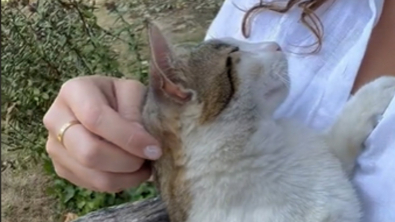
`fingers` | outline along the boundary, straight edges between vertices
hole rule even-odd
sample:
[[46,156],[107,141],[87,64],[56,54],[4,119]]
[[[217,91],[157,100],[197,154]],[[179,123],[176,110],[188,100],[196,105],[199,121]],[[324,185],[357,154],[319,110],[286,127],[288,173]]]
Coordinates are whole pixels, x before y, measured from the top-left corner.
[[[135,102],[121,102],[120,106],[127,118],[122,117],[114,108],[110,107],[105,97],[103,96],[92,97],[93,94],[101,95],[97,87],[84,84],[82,87],[77,84],[73,87],[64,87],[63,90],[69,90],[63,94],[68,95],[69,96],[63,98],[77,118],[88,130],[130,153],[142,158],[154,160],[159,158],[162,154],[157,141],[149,134],[145,130],[139,122],[130,121],[140,119],[140,110],[139,109],[143,93],[137,89],[128,91],[135,94],[130,95],[129,100]],[[128,105],[136,107],[126,111]],[[89,98],[86,92],[90,91]],[[125,92],[117,92],[121,93]]]
[[77,186],[85,188],[91,190],[96,190],[96,188],[90,184],[89,184],[84,181],[79,180],[73,173],[57,162],[53,162],[53,164],[56,174],[60,177],[67,180]]
[[64,138],[64,146],[75,159],[83,165],[90,168],[109,172],[124,173],[129,173],[137,170],[144,164],[144,159],[140,158],[129,153],[104,140],[103,140],[92,134],[81,125],[76,125],[70,128]]
[[114,89],[117,99],[117,110],[120,116],[128,120],[133,122],[137,122],[141,123],[142,119],[141,118],[141,108],[144,98],[146,89],[144,85],[138,81],[128,80],[115,80],[114,83],[115,86]]
[[[63,136],[63,146],[67,149],[69,154],[81,164],[86,167],[103,171],[122,173],[129,173],[138,170],[144,162],[144,159],[140,158],[129,153],[104,140],[103,140],[91,133],[81,124],[70,126]],[[75,118],[69,109],[61,104],[53,107],[51,112],[47,114],[44,122],[49,130],[52,137],[56,139],[56,134],[63,125],[69,121],[75,119]],[[57,104],[58,100],[54,102]]]
[[[47,144],[47,151],[53,161],[56,172],[62,177],[79,186],[98,191],[114,192],[135,186],[148,179],[151,173],[150,167],[146,165],[146,159],[157,159],[161,154],[158,143],[141,125],[141,118],[140,109],[145,91],[143,84],[133,81],[119,81],[115,79],[104,77],[92,77],[77,78],[64,84],[58,96],[44,118],[44,124],[49,131],[49,138]],[[77,120],[81,122],[68,128],[63,137],[63,145],[56,140],[57,134],[63,125],[72,120]]]
[[[50,137],[47,142],[47,151],[54,163],[56,173],[61,177],[79,186],[89,189],[102,192],[118,192],[125,189],[136,186],[148,179],[151,173],[150,168],[144,165],[141,169],[133,173],[111,173],[100,171],[85,167],[78,162],[73,158],[69,154],[53,137]],[[63,161],[57,161],[61,159]]]

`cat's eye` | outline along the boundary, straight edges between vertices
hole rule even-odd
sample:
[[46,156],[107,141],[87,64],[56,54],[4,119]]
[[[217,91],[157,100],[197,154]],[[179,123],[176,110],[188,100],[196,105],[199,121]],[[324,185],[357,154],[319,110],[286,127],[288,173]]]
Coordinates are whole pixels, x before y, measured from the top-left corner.
[[232,57],[230,56],[228,56],[226,62],[226,66],[229,70],[232,66]]

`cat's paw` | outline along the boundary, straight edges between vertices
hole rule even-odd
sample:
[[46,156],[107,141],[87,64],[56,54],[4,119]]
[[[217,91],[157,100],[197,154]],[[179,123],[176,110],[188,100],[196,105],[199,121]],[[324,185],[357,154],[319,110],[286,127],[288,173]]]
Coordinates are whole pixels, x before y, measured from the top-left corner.
[[369,119],[374,120],[378,120],[385,111],[391,101],[395,95],[395,77],[391,76],[383,76],[365,85],[358,90],[347,106],[351,106],[357,116],[359,116],[364,120]]
[[383,76],[365,85],[359,89],[353,97],[348,103],[345,108],[342,119],[352,126],[357,129],[356,139],[360,139],[361,144],[371,132],[375,128],[389,104],[395,95],[395,77],[389,76]]
[[395,95],[395,77],[384,76],[373,81],[360,88],[354,96],[348,101],[335,124],[330,131],[331,144],[333,144],[333,148],[336,155],[340,160],[346,172],[351,173],[354,166],[355,160],[364,147],[364,143],[368,137],[377,125],[378,121],[385,111],[394,97]]

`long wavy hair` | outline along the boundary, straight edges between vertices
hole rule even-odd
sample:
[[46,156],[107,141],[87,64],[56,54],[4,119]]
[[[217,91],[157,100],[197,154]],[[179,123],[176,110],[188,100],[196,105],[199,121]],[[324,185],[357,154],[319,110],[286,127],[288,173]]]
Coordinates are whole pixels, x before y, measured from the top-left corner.
[[301,22],[310,30],[317,40],[313,45],[317,46],[313,51],[313,53],[320,51],[322,45],[323,31],[323,26],[319,18],[315,13],[317,9],[330,0],[289,0],[285,5],[283,4],[280,5],[279,3],[284,3],[284,1],[265,2],[264,0],[260,0],[260,3],[251,8],[247,10],[242,21],[242,33],[246,39],[250,36],[251,23],[250,25],[251,18],[255,16],[256,14],[265,10],[269,10],[274,11],[280,13],[285,13],[289,11],[292,7],[298,7],[302,9],[301,18]]

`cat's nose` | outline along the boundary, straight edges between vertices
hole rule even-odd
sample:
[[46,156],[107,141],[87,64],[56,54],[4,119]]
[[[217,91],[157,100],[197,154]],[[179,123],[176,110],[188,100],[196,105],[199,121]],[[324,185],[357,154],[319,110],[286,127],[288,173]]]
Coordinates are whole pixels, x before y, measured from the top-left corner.
[[270,51],[274,52],[277,51],[281,51],[281,48],[279,44],[275,42],[265,42],[267,43],[262,43],[262,44],[260,48],[260,49],[266,51]]

